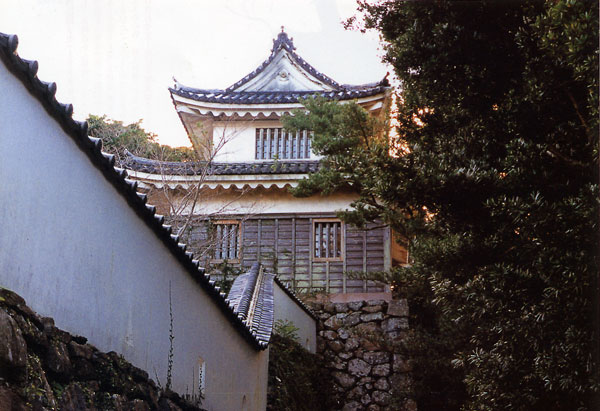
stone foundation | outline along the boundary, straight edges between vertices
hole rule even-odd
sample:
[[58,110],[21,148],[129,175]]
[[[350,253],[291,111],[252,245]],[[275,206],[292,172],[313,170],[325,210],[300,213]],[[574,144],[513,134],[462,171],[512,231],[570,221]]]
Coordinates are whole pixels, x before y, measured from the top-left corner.
[[146,372],[130,364],[115,352],[103,353],[88,343],[85,337],[75,336],[55,327],[53,319],[40,317],[27,306],[24,299],[11,291],[0,288],[0,410],[11,410],[16,411],[56,409],[67,410],[159,410],[163,411],[202,410],[197,405],[185,400],[175,393],[160,389],[148,376]]
[[343,411],[360,410],[376,411],[381,410],[416,410],[416,404],[411,400],[401,400],[397,392],[410,390],[410,362],[399,353],[400,345],[406,336],[409,327],[408,318],[408,305],[405,299],[387,301],[381,300],[372,300],[337,303],[324,303],[314,302],[310,304],[320,318],[317,341],[317,351],[325,359],[325,368],[330,375],[333,382],[338,409]]

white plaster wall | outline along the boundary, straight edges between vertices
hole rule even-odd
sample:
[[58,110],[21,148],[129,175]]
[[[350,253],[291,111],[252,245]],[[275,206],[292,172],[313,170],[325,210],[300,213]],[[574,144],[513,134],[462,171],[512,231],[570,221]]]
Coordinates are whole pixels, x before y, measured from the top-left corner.
[[[277,120],[266,121],[264,120],[258,120],[254,121],[235,121],[215,122],[213,132],[213,143],[215,150],[214,162],[243,162],[264,161],[265,160],[255,160],[256,128],[265,128],[269,127],[274,128],[282,127],[281,122]],[[321,158],[320,156],[316,156],[311,152],[310,159],[312,160]]]
[[250,410],[266,409],[266,395],[268,351],[257,351],[248,344],[200,287],[80,150],[21,83],[0,64],[0,285],[16,291],[41,315],[54,317],[57,327],[86,337],[101,350],[121,353],[128,360],[165,384],[169,346],[169,286],[171,286],[174,336],[173,388],[180,393],[192,392],[197,381],[197,364],[200,356],[207,362],[206,399],[203,406],[210,410],[240,410],[244,396]]
[[[215,214],[241,214],[248,215],[274,213],[318,213],[325,214],[350,209],[350,203],[357,198],[356,194],[350,193],[337,193],[327,196],[315,195],[303,198],[294,197],[285,189],[274,188],[270,189],[257,188],[243,192],[236,190],[210,191],[202,195],[202,200],[196,204],[195,213],[204,215]],[[190,213],[191,205],[185,209],[184,213]]]
[[301,308],[298,305],[277,283],[273,283],[273,291],[274,317],[275,321],[279,320],[290,321],[298,328],[298,342],[309,351],[313,353],[317,353],[317,322]]
[[274,320],[284,320],[291,321],[298,329],[297,333],[299,342],[308,350],[314,354],[316,351],[316,329],[317,325],[315,320],[310,316],[293,300],[285,292],[277,283],[274,283]]

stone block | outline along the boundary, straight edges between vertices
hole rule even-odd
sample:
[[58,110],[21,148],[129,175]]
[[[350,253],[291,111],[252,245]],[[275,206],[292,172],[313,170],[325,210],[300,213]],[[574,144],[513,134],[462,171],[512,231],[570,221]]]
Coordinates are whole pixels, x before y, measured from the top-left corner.
[[91,345],[87,344],[79,344],[73,341],[71,341],[68,346],[71,356],[84,358],[90,360],[91,359],[94,351],[94,349]]
[[4,310],[0,310],[0,377],[18,381],[22,381],[26,376],[27,352],[27,345],[22,333],[15,320]]
[[350,333],[344,328],[339,328],[337,331],[340,339],[346,340],[347,339],[350,337]]
[[323,311],[328,312],[326,313],[331,313],[331,314],[335,313],[335,308],[333,303],[325,303],[323,306]]
[[391,368],[390,364],[382,364],[378,365],[375,365],[372,370],[372,374],[373,376],[384,377],[390,375],[391,369]]
[[324,334],[322,335],[325,339],[329,340],[333,340],[337,339],[338,335],[339,334],[332,330],[328,330],[321,332]]
[[383,341],[380,335],[376,334],[372,334],[374,335],[368,335],[360,339],[362,349],[368,352],[371,351],[376,351],[382,349]]
[[370,404],[372,400],[371,401],[371,397],[367,392],[361,399],[361,403],[366,406]]
[[46,362],[50,371],[56,374],[63,379],[67,379],[69,374],[71,370],[71,363],[66,344],[60,341],[53,341],[50,345],[48,350]]
[[344,360],[348,360],[352,358],[353,356],[353,354],[348,352],[340,352],[338,355],[338,357]]
[[42,352],[46,351],[48,345],[48,341],[47,337],[43,332],[43,325],[39,326],[29,319],[20,315],[15,315],[13,319],[14,319],[18,326],[29,348],[36,347],[40,348]]
[[352,351],[359,347],[360,345],[360,340],[357,338],[353,337],[347,339],[345,345],[345,350],[348,351]]
[[369,306],[381,306],[385,304],[385,301],[383,300],[368,300],[370,301],[366,301],[366,305]]
[[362,307],[361,311],[368,313],[382,312],[382,306],[378,305],[374,305],[376,306],[366,306]]
[[375,334],[381,331],[377,324],[373,322],[368,322],[370,323],[362,323],[356,326],[355,330],[357,334],[362,336],[363,335]]
[[372,367],[368,363],[360,359],[356,358],[349,361],[348,368],[349,373],[353,375],[358,377],[365,376],[369,375]]
[[370,364],[373,365],[383,364],[388,362],[390,357],[390,353],[381,351],[379,352],[365,352],[363,356],[363,359]]
[[342,351],[344,349],[344,345],[343,342],[336,340],[332,340],[334,341],[328,341],[327,346],[333,351],[337,353]]
[[378,312],[363,314],[360,317],[361,321],[363,322],[380,321],[384,319],[383,313],[379,311],[380,312]]
[[353,386],[355,384],[356,380],[354,377],[344,372],[338,371],[336,371],[331,374],[337,384],[344,388],[349,388]]
[[385,392],[381,391],[373,391],[372,395],[373,400],[379,405],[387,405],[391,399],[391,395]]
[[360,316],[361,316],[360,312],[356,312],[346,316],[343,321],[343,325],[347,327],[351,327],[356,325],[360,323]]
[[362,301],[357,301],[353,302],[346,303],[348,304],[348,308],[353,311],[359,311],[364,304],[364,302]]
[[343,324],[344,326],[344,322],[346,315],[344,314],[337,314],[335,315],[330,317],[324,324],[325,327],[330,329],[335,330],[339,329]]
[[389,302],[387,312],[388,315],[396,317],[408,317],[409,311],[408,303],[406,299],[401,299],[397,300],[393,300]]
[[334,303],[334,309],[336,313],[347,313],[348,311],[348,307],[347,303]]
[[378,390],[384,391],[388,391],[390,388],[389,382],[388,382],[387,378],[383,377],[379,379],[374,383],[374,388]]

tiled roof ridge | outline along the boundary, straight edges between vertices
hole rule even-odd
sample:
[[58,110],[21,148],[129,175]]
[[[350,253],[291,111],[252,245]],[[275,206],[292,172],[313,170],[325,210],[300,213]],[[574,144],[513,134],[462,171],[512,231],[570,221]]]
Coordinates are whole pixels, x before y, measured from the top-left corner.
[[317,70],[300,56],[295,52],[296,48],[293,43],[293,39],[288,37],[287,33],[283,29],[273,41],[273,45],[270,56],[258,67],[253,71],[226,89],[227,92],[232,91],[250,81],[263,72],[266,67],[271,63],[280,49],[285,49],[296,62],[298,64],[305,70],[324,83],[336,89],[340,89],[341,85],[329,77]]
[[209,163],[200,161],[184,162],[170,162],[155,160],[137,156],[127,151],[124,167],[135,171],[146,172],[152,174],[179,175],[224,175],[272,174],[303,174],[318,171],[320,164],[319,160],[286,159],[237,163],[223,163],[215,162]]
[[72,139],[92,163],[124,198],[127,203],[157,236],[194,279],[209,295],[214,302],[248,343],[258,350],[266,349],[268,344],[257,336],[235,312],[225,296],[205,272],[191,252],[186,251],[186,245],[179,242],[179,236],[173,235],[171,227],[164,224],[164,216],[156,214],[156,207],[148,204],[146,195],[136,192],[137,182],[128,180],[126,171],[115,167],[115,156],[102,152],[102,140],[88,136],[88,123],[77,121],[72,118],[73,108],[72,104],[62,104],[55,99],[56,83],[43,82],[37,77],[38,63],[21,58],[17,52],[18,36],[0,33],[0,57],[9,71],[13,73],[36,99],[42,104],[48,114],[56,120],[61,127]]
[[318,321],[319,319],[315,313],[303,302],[298,298],[294,291],[293,291],[277,276],[274,277],[274,282],[278,284],[289,297],[304,311],[315,320]]

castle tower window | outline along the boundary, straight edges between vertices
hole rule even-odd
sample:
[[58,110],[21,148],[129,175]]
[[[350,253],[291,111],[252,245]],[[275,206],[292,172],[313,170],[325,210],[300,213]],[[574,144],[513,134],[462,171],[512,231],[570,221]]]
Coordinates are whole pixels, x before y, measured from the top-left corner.
[[343,259],[343,245],[344,239],[342,227],[343,227],[341,220],[330,219],[324,220],[320,219],[313,222],[313,231],[314,243],[313,256],[316,261],[339,261]]
[[255,159],[306,159],[310,158],[311,146],[311,139],[312,133],[306,130],[298,131],[294,133],[285,131],[283,128],[256,128],[256,142]]
[[229,260],[238,260],[240,252],[240,241],[241,237],[240,222],[235,220],[222,220],[214,223],[213,231],[214,251],[213,259],[218,261]]

